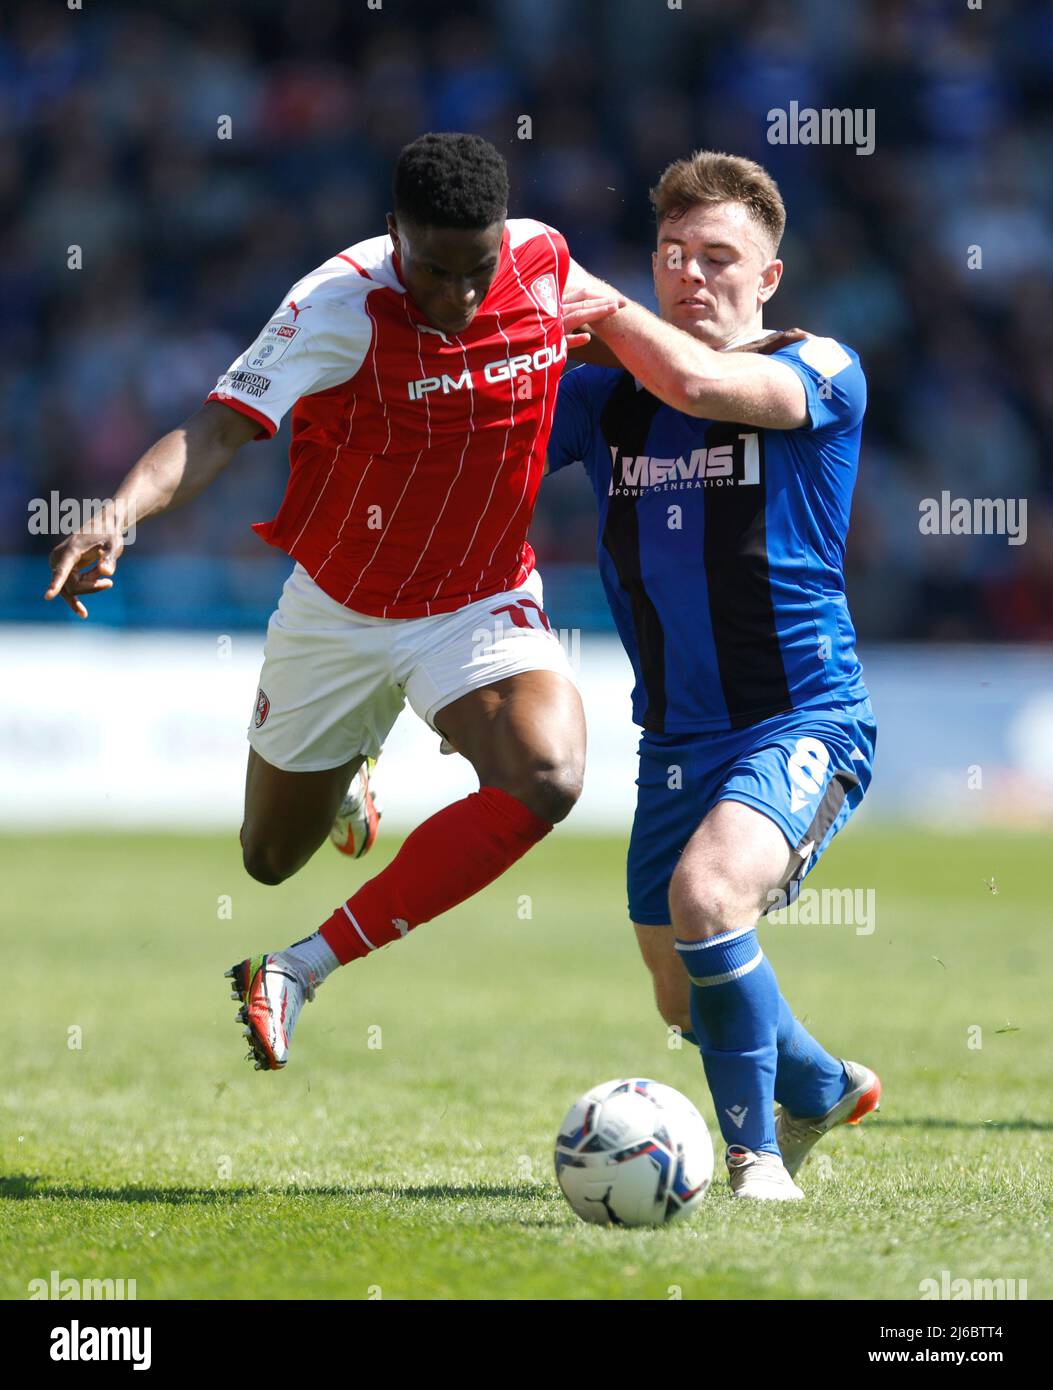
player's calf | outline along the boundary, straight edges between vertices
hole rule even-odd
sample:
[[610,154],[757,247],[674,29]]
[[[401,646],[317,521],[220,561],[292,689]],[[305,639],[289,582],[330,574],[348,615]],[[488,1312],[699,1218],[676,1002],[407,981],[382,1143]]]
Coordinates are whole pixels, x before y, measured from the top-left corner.
[[675,1027],[694,1042],[690,1013],[690,982],[676,949],[672,930],[669,925],[649,925],[633,923],[643,960],[651,974],[656,1007],[664,1022],[671,1028]]
[[[670,1029],[675,1028],[684,1036],[692,1040],[693,1034],[690,1013],[690,998],[682,998],[680,989],[675,994],[663,992],[659,984],[655,980],[655,996],[657,1009],[662,1019]],[[685,989],[681,992],[685,995],[689,992]],[[685,973],[681,968],[681,975]]]
[[245,871],[255,880],[271,887],[281,883],[301,869],[328,837],[349,786],[362,761],[361,755],[342,765],[320,771],[292,772],[272,765],[250,747],[247,772],[244,821],[240,833]]

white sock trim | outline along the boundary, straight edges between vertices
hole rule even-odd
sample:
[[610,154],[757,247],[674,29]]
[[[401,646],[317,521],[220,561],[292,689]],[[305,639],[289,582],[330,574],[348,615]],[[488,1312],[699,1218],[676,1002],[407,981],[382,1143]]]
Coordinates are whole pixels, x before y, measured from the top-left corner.
[[706,987],[721,985],[739,978],[751,972],[758,967],[763,957],[763,951],[759,949],[756,956],[746,963],[722,974],[708,977],[697,977],[688,975],[694,985]]
[[335,970],[339,967],[339,961],[332,949],[319,931],[283,950],[280,954],[285,961],[291,965],[306,990],[311,984],[320,984]]
[[685,942],[679,939],[675,945],[678,952],[694,951],[707,949],[717,945],[724,945],[739,938],[756,929],[755,924],[742,928],[720,933],[715,936],[696,942]]

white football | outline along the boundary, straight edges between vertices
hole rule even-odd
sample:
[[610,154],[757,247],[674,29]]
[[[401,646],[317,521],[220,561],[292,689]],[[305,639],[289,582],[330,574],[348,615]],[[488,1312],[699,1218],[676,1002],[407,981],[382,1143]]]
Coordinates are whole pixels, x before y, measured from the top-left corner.
[[562,1191],[575,1212],[586,1222],[630,1226],[660,1225],[693,1210],[701,1202],[713,1176],[714,1150],[706,1123],[693,1104],[674,1088],[648,1079],[632,1078],[609,1081],[591,1089],[570,1108],[561,1125],[555,1148],[555,1172]]

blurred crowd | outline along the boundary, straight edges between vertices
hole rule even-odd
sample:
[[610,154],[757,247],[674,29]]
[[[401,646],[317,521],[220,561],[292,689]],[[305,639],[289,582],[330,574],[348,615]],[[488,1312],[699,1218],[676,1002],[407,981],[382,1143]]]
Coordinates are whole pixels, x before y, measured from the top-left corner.
[[[789,211],[785,277],[767,321],[836,336],[859,351],[869,378],[870,402],[849,549],[849,595],[862,633],[877,638],[1053,640],[1053,221],[1053,9],[1046,0],[1003,0],[973,9],[957,0],[607,0],[494,0],[476,5],[404,0],[193,0],[146,5],[100,0],[81,9],[24,4],[0,40],[3,353],[0,357],[0,554],[47,551],[26,529],[27,498],[106,496],[147,444],[194,410],[233,357],[248,345],[293,281],[341,247],[383,231],[392,161],[401,145],[427,129],[466,129],[489,136],[509,159],[513,215],[536,215],[563,230],[580,262],[649,304],[653,225],[646,191],[669,161],[702,146],[754,156],[776,175]],[[150,529],[150,554],[254,554],[260,546],[248,523],[274,514],[287,470],[287,424],[275,442],[247,446],[211,493]],[[767,112],[790,104],[875,109],[876,150],[868,157],[841,147],[769,145]],[[589,562],[595,547],[593,504],[583,478],[563,475],[545,484],[532,538],[542,560]],[[919,502],[950,496],[1028,498],[1027,541],[919,533]],[[219,117],[229,116],[231,139],[218,139]]]

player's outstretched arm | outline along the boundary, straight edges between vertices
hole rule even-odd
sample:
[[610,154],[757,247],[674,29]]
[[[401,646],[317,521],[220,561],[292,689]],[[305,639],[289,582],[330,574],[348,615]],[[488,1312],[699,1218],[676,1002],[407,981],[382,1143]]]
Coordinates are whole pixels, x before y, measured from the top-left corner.
[[161,438],[139,459],[118,488],[112,503],[50,552],[51,581],[43,597],[49,601],[60,595],[78,617],[88,618],[82,596],[112,588],[115,568],[124,547],[123,533],[132,525],[187,502],[207,487],[229,462],[239,447],[259,433],[259,423],[216,401],[206,403],[184,423]]
[[[563,299],[563,326],[569,351],[588,354],[591,345],[595,343],[592,333],[592,325],[614,313],[626,305],[628,301],[616,291],[606,287],[607,293],[594,295],[583,289],[574,295],[573,302]],[[590,358],[587,354],[582,360],[595,360],[595,347]]]
[[[739,353],[750,352],[768,355],[778,351],[783,347],[811,336],[806,331],[796,327],[782,330],[772,330],[763,337],[723,351]],[[624,364],[611,348],[589,331],[586,342],[572,349],[568,354],[570,361],[612,368],[622,368]]]
[[[700,417],[781,429],[796,429],[808,422],[807,397],[799,376],[787,365],[758,352],[717,352],[630,300],[621,309],[589,326],[592,332],[651,393],[675,409]],[[593,299],[616,292],[575,265],[563,298],[565,307],[587,297]]]

